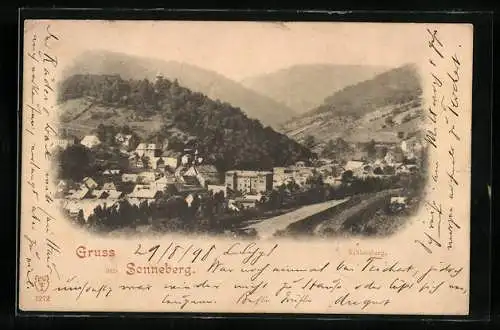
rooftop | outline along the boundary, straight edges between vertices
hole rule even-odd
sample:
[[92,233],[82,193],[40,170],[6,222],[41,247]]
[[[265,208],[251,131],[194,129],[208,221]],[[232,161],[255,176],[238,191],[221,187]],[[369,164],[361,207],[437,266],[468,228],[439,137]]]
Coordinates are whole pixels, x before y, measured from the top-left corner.
[[141,143],[137,146],[136,150],[157,150],[161,149],[159,145],[154,143],[150,144],[145,143]]
[[271,175],[274,173],[271,171],[260,171],[242,170],[230,170],[232,171],[227,171],[226,174],[235,174],[239,176],[252,176],[267,175]]

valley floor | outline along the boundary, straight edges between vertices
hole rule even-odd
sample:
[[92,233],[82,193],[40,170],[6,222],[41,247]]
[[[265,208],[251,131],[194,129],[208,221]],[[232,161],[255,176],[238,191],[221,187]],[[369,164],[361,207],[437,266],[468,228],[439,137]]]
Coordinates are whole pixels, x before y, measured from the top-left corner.
[[[355,195],[347,198],[311,204],[292,209],[276,210],[233,224],[232,230],[225,230],[223,235],[242,237],[246,235],[263,239],[279,236],[309,237],[313,236],[330,237],[359,235],[364,236],[389,236],[405,225],[410,215],[416,212],[419,204],[418,200],[413,200],[403,212],[387,212],[390,196],[396,196],[401,193],[401,189],[390,189],[372,193]],[[161,233],[154,229],[152,225],[143,225],[134,228],[130,227],[114,230],[108,235],[116,235],[122,233],[146,234],[152,232]]]

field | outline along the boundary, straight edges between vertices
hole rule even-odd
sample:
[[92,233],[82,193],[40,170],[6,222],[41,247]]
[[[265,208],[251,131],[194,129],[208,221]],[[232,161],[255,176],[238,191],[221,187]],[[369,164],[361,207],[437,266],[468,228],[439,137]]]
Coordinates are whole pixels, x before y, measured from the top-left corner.
[[100,124],[119,126],[127,125],[133,130],[142,138],[147,138],[150,134],[159,130],[165,121],[158,115],[148,117],[144,119],[137,117],[132,109],[113,107],[109,107],[93,104],[92,100],[80,98],[67,101],[60,104],[61,118],[62,126],[67,129],[68,133],[73,134],[79,138],[91,133]]
[[314,234],[322,236],[340,236],[356,234],[372,234],[370,230],[378,231],[381,227],[380,222],[374,223],[372,219],[375,215],[387,205],[391,196],[395,196],[401,193],[402,189],[392,189],[374,193],[359,195],[352,200],[349,206],[324,221],[314,229]]
[[[309,134],[314,136],[317,141],[325,143],[326,141],[340,137],[351,142],[366,142],[372,139],[378,142],[395,143],[401,141],[396,134],[400,131],[411,134],[420,130],[422,125],[422,121],[421,108],[418,102],[413,101],[396,106],[388,106],[366,114],[358,119],[348,116],[343,116],[339,115],[332,117],[330,113],[321,113],[297,119],[293,123],[289,123],[282,131],[289,136],[301,142]],[[385,122],[388,117],[392,118],[394,125],[390,126]]]

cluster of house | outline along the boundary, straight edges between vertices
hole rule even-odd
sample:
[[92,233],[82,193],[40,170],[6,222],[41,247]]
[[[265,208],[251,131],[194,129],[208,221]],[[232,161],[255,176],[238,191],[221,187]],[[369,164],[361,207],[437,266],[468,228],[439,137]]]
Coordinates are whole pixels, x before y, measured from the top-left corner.
[[[183,154],[175,155],[164,152],[162,146],[156,143],[138,143],[134,150],[127,151],[129,158],[129,167],[125,170],[107,169],[95,177],[86,177],[80,182],[71,182],[62,180],[56,185],[57,197],[61,201],[62,207],[72,215],[78,215],[82,209],[85,220],[91,214],[97,205],[112,205],[122,199],[127,199],[131,204],[138,205],[144,201],[150,203],[156,200],[161,193],[173,186],[178,194],[183,196],[189,207],[196,196],[202,196],[210,192],[223,194],[227,207],[237,211],[243,208],[255,207],[262,199],[265,193],[284,184],[292,182],[300,186],[306,185],[308,179],[318,173],[322,175],[324,184],[339,185],[342,181],[342,174],[350,170],[354,177],[380,176],[387,175],[386,168],[392,168],[394,173],[409,173],[418,169],[417,165],[402,164],[401,154],[407,156],[415,150],[414,146],[407,143],[399,149],[403,154],[388,151],[383,159],[370,162],[366,161],[352,160],[343,165],[327,159],[319,160],[313,167],[302,161],[287,167],[275,167],[272,171],[230,170],[221,175],[214,165],[206,164],[196,150],[186,150]],[[93,148],[102,142],[94,135],[84,136],[80,143],[89,148]],[[133,135],[116,134],[116,140],[126,149],[130,149]],[[240,197],[227,196],[229,191],[238,191]],[[59,142],[59,146],[66,146],[71,144]]]

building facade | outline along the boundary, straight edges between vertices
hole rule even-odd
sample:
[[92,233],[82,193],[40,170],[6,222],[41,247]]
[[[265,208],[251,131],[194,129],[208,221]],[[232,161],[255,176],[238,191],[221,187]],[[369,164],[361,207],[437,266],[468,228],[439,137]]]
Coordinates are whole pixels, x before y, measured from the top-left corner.
[[153,143],[149,144],[145,143],[140,143],[137,147],[135,151],[138,156],[143,157],[147,157],[151,159],[155,157],[156,157],[160,156],[161,150],[161,146],[157,144]]
[[265,171],[228,171],[225,175],[225,183],[226,187],[234,191],[239,191],[245,193],[257,193],[272,190],[273,184],[273,172]]

